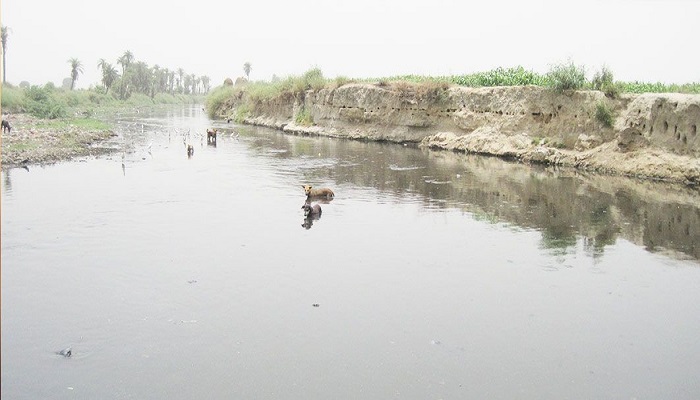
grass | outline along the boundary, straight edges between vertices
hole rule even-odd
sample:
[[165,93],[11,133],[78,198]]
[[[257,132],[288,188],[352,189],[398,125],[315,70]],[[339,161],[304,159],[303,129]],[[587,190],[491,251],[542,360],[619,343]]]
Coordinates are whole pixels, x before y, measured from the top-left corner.
[[206,99],[205,103],[206,107],[209,117],[213,119],[216,115],[216,111],[220,109],[224,102],[234,97],[235,93],[237,92],[235,87],[226,85],[215,88]]
[[554,65],[550,70],[548,74],[548,79],[547,86],[557,92],[561,93],[568,91],[582,89],[586,85],[585,70],[584,66],[577,66],[570,59],[568,62]]
[[3,143],[3,152],[15,152],[19,153],[34,150],[40,147],[40,143],[37,141],[28,140],[28,141],[19,142],[11,143]]
[[110,124],[93,118],[68,118],[64,119],[55,119],[43,120],[37,123],[37,127],[58,130],[62,130],[72,128],[77,128],[92,131],[102,131],[111,129]]
[[497,68],[492,70],[463,75],[437,76],[405,75],[376,78],[351,79],[346,77],[326,79],[319,68],[311,69],[300,76],[281,78],[274,77],[271,81],[263,81],[251,82],[244,86],[222,86],[213,90],[206,99],[207,109],[211,118],[215,118],[218,113],[230,107],[236,109],[234,117],[238,122],[255,111],[257,105],[272,101],[290,102],[303,100],[306,91],[323,89],[334,90],[348,83],[371,83],[388,90],[393,90],[420,100],[435,101],[447,100],[450,86],[482,87],[505,86],[522,86],[531,85],[549,88],[559,93],[566,93],[576,90],[602,90],[608,98],[616,98],[622,93],[677,93],[700,94],[700,82],[679,85],[671,84],[614,81],[612,70],[604,66],[593,77],[591,81],[586,80],[586,67],[575,64],[570,60],[552,66],[546,74],[540,74],[520,66],[509,68]]
[[102,89],[74,90],[73,91],[55,87],[52,83],[42,86],[16,87],[6,84],[2,84],[2,108],[4,112],[17,113],[27,113],[39,118],[52,119],[63,118],[69,115],[93,115],[95,109],[134,107],[151,106],[161,104],[197,104],[205,100],[203,96],[160,93],[153,98],[136,92],[126,100],[119,100],[110,93],[105,94]]

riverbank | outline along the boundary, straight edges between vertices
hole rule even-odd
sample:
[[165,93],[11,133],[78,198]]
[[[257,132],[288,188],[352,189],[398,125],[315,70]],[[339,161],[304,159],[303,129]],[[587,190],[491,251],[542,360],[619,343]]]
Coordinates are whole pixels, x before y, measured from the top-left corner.
[[92,119],[70,119],[48,120],[41,119],[25,114],[13,114],[10,119],[12,128],[10,133],[2,133],[2,168],[9,168],[34,164],[48,164],[80,157],[101,155],[115,151],[114,147],[107,146],[106,141],[116,135],[108,124]]
[[696,130],[700,122],[700,94],[624,94],[611,99],[600,91],[590,90],[559,92],[539,86],[520,86],[475,88],[448,86],[425,87],[404,82],[347,84],[338,87],[307,91],[298,96],[285,96],[248,103],[244,95],[224,101],[214,113],[218,117],[236,119],[244,123],[272,127],[294,134],[319,135],[354,139],[414,143],[430,148],[491,155],[528,162],[574,167],[604,173],[675,182],[693,186],[700,185],[700,138]]

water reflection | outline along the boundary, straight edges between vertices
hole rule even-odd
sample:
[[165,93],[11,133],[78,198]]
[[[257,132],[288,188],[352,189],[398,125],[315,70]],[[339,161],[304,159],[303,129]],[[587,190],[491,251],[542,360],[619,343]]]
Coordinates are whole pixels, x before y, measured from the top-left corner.
[[289,135],[254,127],[237,127],[252,150],[262,156],[271,157],[281,163],[280,167],[298,171],[305,182],[334,182],[338,185],[354,185],[377,189],[399,201],[421,202],[426,208],[435,209],[458,208],[480,219],[541,231],[541,248],[565,252],[581,238],[586,252],[593,257],[601,256],[607,248],[621,238],[642,246],[653,252],[663,252],[681,259],[700,259],[700,192],[696,189],[673,184],[635,180],[631,178],[599,175],[564,168],[524,165],[490,157],[375,143]]

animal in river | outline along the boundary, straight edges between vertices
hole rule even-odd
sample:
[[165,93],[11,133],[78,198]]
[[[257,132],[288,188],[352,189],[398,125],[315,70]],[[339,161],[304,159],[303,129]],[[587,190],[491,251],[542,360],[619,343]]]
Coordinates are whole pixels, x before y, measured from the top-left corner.
[[207,143],[216,143],[217,137],[217,130],[215,129],[207,129]]
[[72,350],[71,346],[56,352],[57,355],[60,355],[67,358],[72,356]]
[[327,188],[313,189],[311,185],[302,185],[303,188],[308,199],[313,198],[319,198],[334,199],[334,193],[331,189]]
[[194,153],[194,147],[191,145],[187,145],[187,153],[188,157],[192,157],[192,156]]
[[8,120],[2,120],[1,124],[3,133],[10,133],[11,131],[11,126]]
[[322,210],[319,204],[312,204],[307,201],[302,207],[304,210],[304,219],[302,225],[306,230],[310,229],[313,225],[313,221],[320,219],[322,212]]
[[322,211],[322,210],[319,204],[315,204],[311,205],[311,204],[307,202],[301,207],[304,211],[304,216],[307,218],[319,219],[321,217]]

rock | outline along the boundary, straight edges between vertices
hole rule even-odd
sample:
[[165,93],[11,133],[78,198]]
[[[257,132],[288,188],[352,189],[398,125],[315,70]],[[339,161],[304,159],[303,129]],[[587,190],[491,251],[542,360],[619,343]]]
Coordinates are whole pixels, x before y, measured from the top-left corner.
[[617,139],[618,149],[622,152],[627,152],[637,150],[641,148],[649,146],[649,141],[644,137],[643,137],[641,132],[636,128],[631,127],[625,129],[617,135]]
[[584,151],[598,146],[604,142],[599,136],[595,135],[579,134],[573,149],[577,151]]

